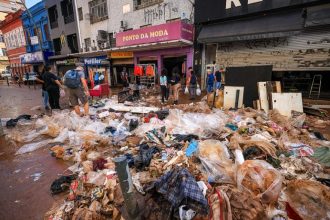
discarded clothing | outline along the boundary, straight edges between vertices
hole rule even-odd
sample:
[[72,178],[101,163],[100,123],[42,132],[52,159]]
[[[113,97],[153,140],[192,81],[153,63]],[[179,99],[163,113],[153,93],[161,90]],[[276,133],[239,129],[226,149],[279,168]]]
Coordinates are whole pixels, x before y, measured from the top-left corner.
[[208,204],[206,199],[203,194],[202,190],[199,187],[195,179],[189,172],[187,169],[180,167],[175,167],[174,169],[168,172],[146,189],[147,193],[154,189],[159,193],[163,195],[166,199],[166,200],[170,202],[173,208],[178,208],[182,202],[186,203],[194,210],[207,215],[208,209]]
[[93,161],[93,170],[95,171],[102,170],[106,168],[105,165],[107,162],[108,161],[102,158],[100,158],[98,159]]
[[180,142],[184,141],[183,142],[189,141],[190,143],[193,139],[198,140],[199,140],[199,137],[196,135],[191,134],[187,135],[174,134],[173,136],[175,137],[174,140],[175,141]]
[[132,154],[125,154],[125,156],[127,160],[128,165],[130,168],[134,166],[134,158]]
[[160,120],[164,120],[169,114],[169,110],[167,109],[163,110],[162,110],[155,112]]
[[76,176],[74,175],[70,175],[72,176],[63,176],[58,179],[55,180],[51,185],[50,189],[52,194],[58,194],[65,191],[69,189],[71,182],[76,179]]
[[135,119],[131,119],[133,120],[130,120],[129,125],[129,130],[130,132],[136,129],[139,125],[139,121]]
[[154,154],[157,153],[161,152],[159,148],[155,147],[148,148],[150,147],[146,144],[142,144],[141,146],[140,144],[140,150],[138,154],[139,155],[134,158],[134,165],[137,169],[138,170],[142,170],[150,165],[151,160]]
[[31,115],[21,115],[15,119],[10,119],[10,120],[6,122],[6,127],[8,128],[12,128],[16,126],[19,120],[23,120],[21,119],[27,120],[31,120]]
[[312,157],[316,159],[317,161],[327,167],[330,167],[330,148],[328,147],[321,147],[314,149],[314,155]]

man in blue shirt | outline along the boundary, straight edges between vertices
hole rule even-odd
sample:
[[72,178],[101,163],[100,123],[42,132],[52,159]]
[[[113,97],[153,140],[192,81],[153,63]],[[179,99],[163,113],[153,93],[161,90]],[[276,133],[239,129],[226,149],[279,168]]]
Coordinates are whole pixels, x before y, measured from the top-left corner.
[[212,92],[214,87],[215,77],[210,68],[208,68],[207,71],[207,92],[210,93]]

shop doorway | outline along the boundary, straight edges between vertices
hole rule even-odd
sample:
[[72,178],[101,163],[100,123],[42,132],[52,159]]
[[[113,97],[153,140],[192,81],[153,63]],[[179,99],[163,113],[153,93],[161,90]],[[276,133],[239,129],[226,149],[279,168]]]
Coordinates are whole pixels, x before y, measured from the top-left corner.
[[163,67],[167,69],[170,78],[171,76],[172,78],[172,74],[175,69],[177,69],[179,73],[181,78],[183,78],[185,75],[187,67],[186,66],[186,56],[183,56],[179,57],[167,57],[163,59]]
[[[324,71],[274,71],[272,75],[272,81],[281,81],[283,92],[301,92],[304,98],[309,98],[309,95],[313,80],[314,76],[320,75],[322,79],[321,81],[320,94],[319,99],[330,100],[330,87],[328,86],[330,83],[330,72]],[[319,84],[318,78],[316,78],[315,84]],[[316,89],[318,85],[314,85],[314,89]],[[311,97],[315,99],[315,94]]]

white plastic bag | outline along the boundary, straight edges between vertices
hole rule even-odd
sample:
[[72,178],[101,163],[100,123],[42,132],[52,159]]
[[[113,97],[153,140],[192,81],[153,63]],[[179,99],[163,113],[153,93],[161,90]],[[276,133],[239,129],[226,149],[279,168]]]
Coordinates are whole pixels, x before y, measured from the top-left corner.
[[187,86],[185,88],[184,94],[189,94],[189,90]]
[[199,84],[197,84],[196,95],[199,96],[201,95],[201,90]]
[[61,89],[60,92],[60,97],[65,97],[65,93],[64,89]]

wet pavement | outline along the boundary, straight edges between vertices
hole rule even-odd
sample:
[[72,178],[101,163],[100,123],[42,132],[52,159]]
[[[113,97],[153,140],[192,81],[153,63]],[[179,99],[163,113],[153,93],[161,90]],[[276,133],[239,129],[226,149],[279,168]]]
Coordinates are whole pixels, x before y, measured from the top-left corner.
[[[18,156],[14,156],[15,152],[20,147],[6,141],[5,137],[0,137],[0,191],[0,219],[10,219],[14,220],[29,219],[38,220],[44,218],[44,214],[50,209],[55,202],[63,200],[63,195],[56,196],[52,196],[49,189],[52,182],[67,169],[68,165],[62,161],[52,158],[47,149],[41,149],[35,152],[29,154]],[[21,114],[38,114],[42,111],[32,111],[31,108],[36,106],[41,105],[41,90],[23,86],[20,88],[16,85],[8,86],[0,83],[0,118],[16,117]]]

